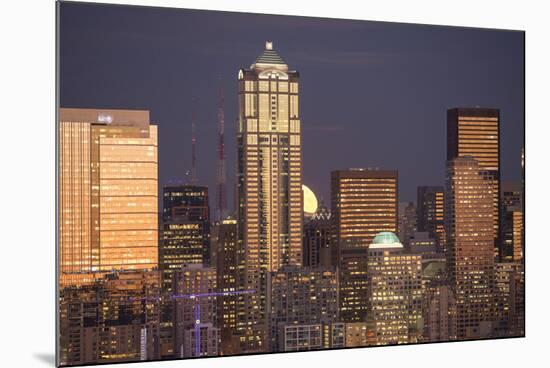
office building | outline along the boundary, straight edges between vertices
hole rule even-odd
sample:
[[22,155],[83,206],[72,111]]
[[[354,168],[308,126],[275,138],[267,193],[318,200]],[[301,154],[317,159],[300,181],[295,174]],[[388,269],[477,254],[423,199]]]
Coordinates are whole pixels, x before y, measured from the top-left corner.
[[397,232],[397,171],[389,170],[365,169],[350,169],[346,170],[332,171],[331,178],[332,224],[333,224],[331,251],[332,264],[338,268],[339,276],[339,317],[341,322],[365,322],[367,311],[367,281],[366,277],[367,261],[367,249],[375,235],[382,231]]
[[267,277],[269,272],[275,272],[284,265],[302,265],[302,228],[303,218],[302,187],[301,126],[299,110],[299,73],[290,69],[274,49],[272,42],[266,42],[265,49],[249,69],[240,69],[238,73],[239,97],[239,111],[237,137],[237,213],[239,246],[245,249],[246,279],[244,288],[256,291],[247,295],[247,329],[245,340],[247,352],[266,351],[268,330],[268,300]]
[[445,213],[448,254],[448,263],[449,282],[456,299],[457,307],[457,339],[480,338],[489,337],[495,318],[495,275],[494,252],[494,224],[493,195],[494,181],[486,177],[483,170],[478,161],[471,157],[460,157],[447,162]]
[[475,107],[476,108],[459,108],[449,109],[447,113],[447,161],[456,158],[469,156],[476,160],[486,179],[491,182],[491,189],[493,200],[493,233],[495,253],[500,253],[499,245],[500,227],[500,207],[500,117],[500,111],[496,109]]
[[415,343],[421,340],[423,330],[422,317],[422,302],[423,298],[422,279],[422,260],[421,256],[403,252],[404,248],[395,234],[390,232],[381,232],[373,240],[368,249],[367,277],[368,281],[367,324],[369,344],[378,345]]
[[161,243],[159,251],[159,264],[163,278],[163,287],[166,292],[171,292],[173,273],[178,270],[185,264],[210,264],[210,222],[208,196],[208,187],[193,185],[168,185],[163,188],[163,206]]
[[92,282],[103,273],[119,270],[151,269],[158,266],[158,207],[157,180],[158,176],[157,137],[157,127],[150,123],[148,111],[61,108],[59,114],[59,259],[60,281],[62,286],[75,285]]

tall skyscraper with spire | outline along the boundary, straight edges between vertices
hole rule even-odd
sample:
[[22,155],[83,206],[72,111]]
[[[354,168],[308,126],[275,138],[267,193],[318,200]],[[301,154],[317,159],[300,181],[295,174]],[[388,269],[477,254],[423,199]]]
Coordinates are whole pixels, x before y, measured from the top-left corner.
[[243,248],[246,270],[242,286],[255,291],[247,295],[246,329],[244,338],[247,351],[265,351],[268,347],[268,300],[270,292],[267,287],[267,275],[286,265],[302,265],[302,223],[303,219],[301,161],[301,131],[299,109],[299,72],[291,70],[273,48],[273,43],[268,41],[263,52],[248,69],[240,69],[238,73],[239,95],[239,112],[237,138],[238,155],[237,162],[238,232],[239,246]]

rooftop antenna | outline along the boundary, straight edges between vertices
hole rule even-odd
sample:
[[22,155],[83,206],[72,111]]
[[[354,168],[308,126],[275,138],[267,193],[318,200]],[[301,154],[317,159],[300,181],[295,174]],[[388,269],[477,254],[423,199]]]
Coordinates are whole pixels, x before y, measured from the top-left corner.
[[224,130],[225,129],[224,112],[224,93],[222,79],[220,75],[219,84],[219,90],[220,96],[218,112],[218,172],[217,181],[216,204],[216,210],[217,220],[221,221],[225,214],[227,206],[226,178],[225,155]]
[[192,145],[191,147],[192,151],[191,156],[192,163],[191,174],[191,185],[195,185],[197,181],[196,155],[196,145],[197,141],[196,134],[197,112],[197,100],[194,96],[192,99],[192,114],[191,131],[192,129],[191,136],[191,141]]

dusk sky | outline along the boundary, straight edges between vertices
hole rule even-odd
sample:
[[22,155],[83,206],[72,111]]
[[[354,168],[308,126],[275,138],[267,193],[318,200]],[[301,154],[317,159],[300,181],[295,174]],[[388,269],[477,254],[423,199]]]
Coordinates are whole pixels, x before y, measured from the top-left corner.
[[446,112],[448,108],[477,106],[499,108],[501,112],[501,164],[503,181],[520,181],[520,154],[524,136],[524,36],[523,32],[389,23],[159,8],[67,3],[62,3],[60,22],[60,107],[124,109],[146,109],[151,111],[151,121],[159,126],[159,190],[170,181],[183,180],[191,165],[191,100],[194,95],[198,100],[198,183],[209,186],[211,198],[215,195],[219,85],[221,75],[225,92],[226,142],[229,204],[231,210],[235,174],[237,102],[237,73],[240,67],[248,68],[262,52],[266,40],[273,40],[274,48],[293,70],[299,70],[301,79],[300,104],[303,148],[303,182],[329,205],[330,199],[330,170],[352,167],[375,167],[399,170],[399,201],[416,201],[416,187],[420,185],[444,185],[446,151]]

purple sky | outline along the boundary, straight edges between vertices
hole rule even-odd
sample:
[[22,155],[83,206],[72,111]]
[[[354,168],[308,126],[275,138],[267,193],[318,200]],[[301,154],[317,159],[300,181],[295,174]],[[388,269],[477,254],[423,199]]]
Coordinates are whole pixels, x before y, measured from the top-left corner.
[[235,128],[237,116],[237,70],[242,67],[248,68],[262,51],[266,40],[273,40],[275,49],[287,63],[301,74],[301,113],[303,132],[303,182],[328,203],[330,190],[330,171],[337,168],[358,167],[377,167],[399,170],[400,201],[416,200],[416,186],[421,185],[443,185],[446,148],[446,109],[454,107],[476,106],[501,108],[501,150],[502,180],[520,180],[520,153],[524,136],[524,32],[388,23],[158,8],[69,3],[62,3],[60,19],[60,86],[62,107],[148,109],[153,122],[159,126],[159,188],[171,180],[181,180],[190,166],[191,98],[198,98],[198,175],[200,183],[208,185],[213,198],[216,179],[216,145],[219,78],[223,78],[226,102],[226,140],[229,204],[231,204],[235,170]]

